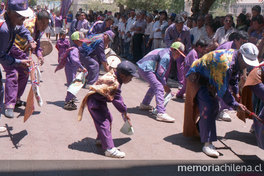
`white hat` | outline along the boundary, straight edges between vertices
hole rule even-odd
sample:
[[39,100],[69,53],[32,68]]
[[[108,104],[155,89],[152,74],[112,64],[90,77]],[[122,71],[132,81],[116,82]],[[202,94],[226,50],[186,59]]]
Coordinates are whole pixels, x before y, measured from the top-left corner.
[[19,14],[20,15],[24,17],[30,17],[34,16],[34,14],[32,10],[28,6],[28,0],[8,0],[7,5],[8,3],[8,10],[12,10]]
[[251,66],[259,66],[258,56],[259,52],[258,48],[253,44],[251,43],[247,43],[243,44],[240,48],[239,51],[240,52],[245,63]]

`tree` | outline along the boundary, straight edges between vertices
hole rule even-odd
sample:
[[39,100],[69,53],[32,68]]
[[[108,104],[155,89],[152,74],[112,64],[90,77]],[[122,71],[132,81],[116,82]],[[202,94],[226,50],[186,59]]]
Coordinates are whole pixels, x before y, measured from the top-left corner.
[[218,6],[223,4],[228,5],[226,4],[231,4],[237,1],[238,0],[192,0],[192,11],[193,15],[202,14],[207,14],[214,4],[217,5],[213,8],[218,8]]
[[36,0],[29,0],[29,6],[32,7],[36,6],[37,4]]
[[[128,8],[138,9],[150,11],[156,9],[160,9],[158,10],[164,9],[178,13],[178,12],[183,11],[184,7],[184,0],[116,0],[116,3],[120,6],[124,5]],[[216,5],[223,4],[230,4],[237,1],[238,0],[186,0],[190,2],[192,2],[192,11],[193,15],[202,14],[207,14],[209,11],[213,6],[213,4],[218,4]]]

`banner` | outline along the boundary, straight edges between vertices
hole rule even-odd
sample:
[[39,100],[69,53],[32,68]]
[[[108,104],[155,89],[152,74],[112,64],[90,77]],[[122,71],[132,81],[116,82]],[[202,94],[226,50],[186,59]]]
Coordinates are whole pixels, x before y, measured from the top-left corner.
[[73,0],[61,0],[61,6],[60,15],[61,15],[63,19],[65,19],[69,10],[71,5],[72,5]]

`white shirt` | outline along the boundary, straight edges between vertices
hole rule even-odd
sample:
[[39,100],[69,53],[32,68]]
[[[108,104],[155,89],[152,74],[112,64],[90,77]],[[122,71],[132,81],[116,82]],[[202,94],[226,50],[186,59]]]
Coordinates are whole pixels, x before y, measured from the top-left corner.
[[154,23],[155,22],[149,22],[151,23],[147,23],[147,26],[145,30],[145,35],[153,36],[151,35],[153,35],[153,31],[152,31]]
[[[161,39],[162,38],[162,34],[161,30],[162,31],[164,27],[168,25],[168,22],[164,20],[164,22],[163,20],[161,25],[159,20],[155,22],[152,29],[153,33],[153,38]],[[158,31],[156,30],[160,29],[160,31]]]
[[193,37],[193,39],[192,44],[195,45],[197,41],[201,39],[206,40],[204,39],[208,38],[205,26],[204,26],[200,28],[196,27],[195,27],[191,29],[190,28],[190,33]]
[[134,23],[135,23],[136,19],[136,17],[132,18],[131,16],[127,21],[126,29],[126,33],[129,32],[131,32],[131,28]]
[[[118,31],[120,31],[119,34],[122,39],[124,39],[125,35],[125,31],[126,29],[125,25],[126,25],[124,22],[120,21],[118,25]],[[124,34],[123,35],[120,33],[124,32]]]
[[215,41],[220,45],[229,40],[228,39],[228,38],[231,33],[236,32],[236,29],[232,27],[228,30],[226,31],[224,27],[225,26],[218,28],[213,38],[214,40]]

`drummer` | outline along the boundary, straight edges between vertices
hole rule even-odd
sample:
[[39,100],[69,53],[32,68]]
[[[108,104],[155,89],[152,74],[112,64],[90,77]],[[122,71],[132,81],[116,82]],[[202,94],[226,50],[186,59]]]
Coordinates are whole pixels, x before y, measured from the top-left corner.
[[[28,73],[28,69],[24,67],[20,67],[11,65],[12,66],[3,65],[4,69],[6,73],[5,94],[5,116],[9,118],[14,118],[14,108],[16,107],[25,106],[26,103],[20,100],[20,96],[21,97],[26,87],[29,75]],[[41,65],[44,63],[42,54],[42,50],[40,47],[40,39],[44,31],[47,27],[49,23],[49,18],[50,18],[49,14],[46,10],[42,10],[36,14],[36,17],[29,19],[24,22],[24,26],[29,30],[35,42],[38,42],[34,52],[39,60]],[[10,56],[21,60],[28,59],[28,44],[27,39],[23,36],[17,34],[15,40],[14,44],[10,51]]]
[[90,38],[88,37],[89,44],[84,45],[83,44],[81,48],[79,48],[80,52],[80,60],[83,66],[87,69],[88,73],[88,75],[86,78],[86,83],[83,88],[88,88],[90,84],[91,85],[96,82],[99,76],[100,69],[100,65],[102,64],[104,68],[104,70],[108,72],[109,70],[109,66],[107,65],[106,58],[104,50],[108,47],[109,42],[112,41],[115,35],[111,30],[109,30],[105,32],[104,33],[91,36]]

